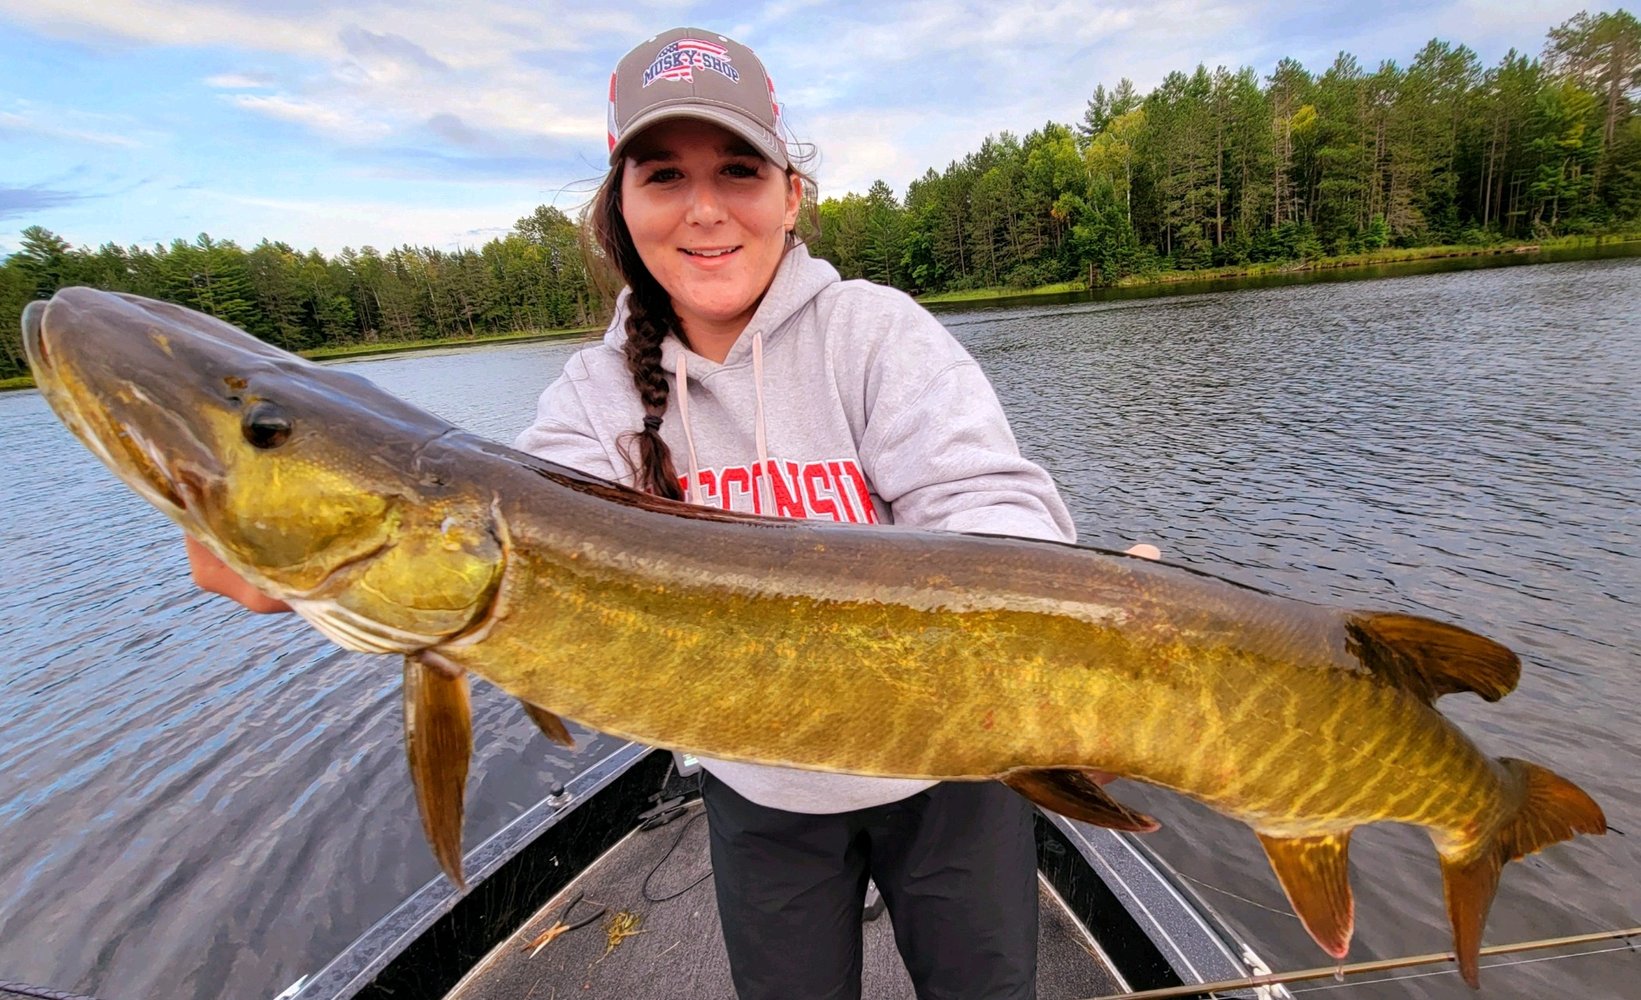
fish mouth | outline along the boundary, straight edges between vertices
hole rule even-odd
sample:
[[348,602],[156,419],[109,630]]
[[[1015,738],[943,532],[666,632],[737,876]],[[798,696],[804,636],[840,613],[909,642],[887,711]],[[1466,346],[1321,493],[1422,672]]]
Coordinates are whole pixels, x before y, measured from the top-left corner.
[[[127,427],[118,428],[118,439],[129,462],[130,475],[121,475],[163,511],[168,503],[174,509],[168,512],[176,517],[190,510],[185,496],[185,492],[203,493],[198,489],[191,491],[178,488],[188,486],[189,477],[184,475],[172,476],[167,474],[164,467],[164,457],[145,439]],[[150,488],[144,492],[135,480]]]
[[172,475],[169,470],[170,460],[150,441],[127,423],[119,421],[107,414],[99,413],[94,419],[81,419],[80,426],[91,427],[100,425],[100,429],[92,433],[80,433],[81,439],[96,440],[92,449],[120,479],[167,515],[178,521],[190,510],[184,493],[192,492],[199,496],[200,490],[187,490],[190,477],[186,475]]
[[49,359],[44,343],[42,333],[43,317],[48,303],[44,300],[35,300],[25,306],[21,317],[22,337],[25,356],[37,379],[48,367]]
[[88,396],[71,363],[65,366],[50,348],[43,323],[49,302],[39,299],[26,305],[21,316],[22,347],[39,390],[69,429],[115,474],[151,503],[175,519],[186,513],[188,505],[178,487],[178,477],[170,474],[168,457],[129,422],[120,420],[104,406],[86,403]]

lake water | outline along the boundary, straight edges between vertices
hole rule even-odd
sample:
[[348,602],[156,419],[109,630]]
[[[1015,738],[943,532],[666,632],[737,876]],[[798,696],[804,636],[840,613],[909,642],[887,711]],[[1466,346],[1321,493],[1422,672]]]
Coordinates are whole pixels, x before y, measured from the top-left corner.
[[[1150,540],[1170,559],[1302,599],[1430,613],[1501,639],[1524,656],[1518,691],[1494,706],[1460,695],[1441,703],[1490,753],[1533,759],[1577,781],[1603,804],[1614,830],[1509,866],[1487,928],[1488,944],[1641,925],[1641,260],[1632,258],[1143,300],[943,313],[942,318],[990,372],[1024,449],[1060,482],[1086,542],[1114,547]],[[190,586],[176,529],[112,478],[60,425],[33,392],[0,396],[0,445],[11,466],[0,480],[0,636],[12,652],[0,675],[0,977],[111,998],[266,997],[318,967],[436,871],[418,825],[401,750],[398,663],[337,650],[292,617],[257,618]],[[1165,822],[1151,842],[1278,970],[1325,964],[1288,909],[1251,832],[1180,798],[1130,784],[1118,793]],[[538,344],[353,362],[350,368],[469,429],[508,441],[575,346]],[[1402,827],[1367,827],[1352,842],[1359,920],[1352,961],[1438,951],[1449,945],[1434,854],[1423,835]],[[479,685],[466,843],[494,832],[608,745],[593,738],[576,755],[551,747],[507,700]],[[1484,970],[1485,997],[1633,997],[1641,963],[1635,951]],[[1311,986],[1354,997],[1473,997],[1446,974],[1374,984]]]

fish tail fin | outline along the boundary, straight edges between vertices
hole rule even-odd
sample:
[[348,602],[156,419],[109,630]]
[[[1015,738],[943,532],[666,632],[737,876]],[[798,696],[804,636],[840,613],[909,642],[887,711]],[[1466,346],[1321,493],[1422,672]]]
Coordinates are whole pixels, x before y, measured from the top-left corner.
[[1518,808],[1489,839],[1460,855],[1441,857],[1445,896],[1461,975],[1471,988],[1478,988],[1478,962],[1483,927],[1498,885],[1500,872],[1505,864],[1581,833],[1600,834],[1608,829],[1602,809],[1580,788],[1543,767],[1516,759],[1504,758],[1499,761],[1507,769],[1509,781],[1519,789]]

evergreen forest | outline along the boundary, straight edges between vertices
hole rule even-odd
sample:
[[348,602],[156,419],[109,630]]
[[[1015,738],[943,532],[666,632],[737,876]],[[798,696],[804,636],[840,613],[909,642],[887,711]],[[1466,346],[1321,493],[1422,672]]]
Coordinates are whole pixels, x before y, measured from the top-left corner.
[[[811,219],[810,247],[849,277],[863,277],[919,294],[1071,283],[1092,287],[1182,271],[1317,260],[1397,248],[1535,242],[1586,234],[1625,234],[1641,227],[1641,21],[1623,11],[1577,15],[1550,31],[1539,57],[1512,51],[1489,68],[1467,47],[1432,39],[1404,65],[1389,60],[1369,69],[1345,52],[1319,73],[1286,58],[1264,77],[1253,68],[1175,71],[1147,94],[1128,80],[1094,87],[1080,122],[1047,122],[1023,135],[1003,130],[940,171],[931,167],[899,196],[881,179],[868,192],[821,199]],[[597,325],[607,316],[611,297],[591,273],[575,219],[544,205],[483,247],[450,251],[419,247],[345,249],[334,257],[265,240],[250,248],[202,234],[163,246],[78,248],[38,225],[22,230],[21,248],[0,263],[0,379],[26,374],[16,324],[24,303],[74,283],[147,295],[206,311],[287,350],[481,336]]]

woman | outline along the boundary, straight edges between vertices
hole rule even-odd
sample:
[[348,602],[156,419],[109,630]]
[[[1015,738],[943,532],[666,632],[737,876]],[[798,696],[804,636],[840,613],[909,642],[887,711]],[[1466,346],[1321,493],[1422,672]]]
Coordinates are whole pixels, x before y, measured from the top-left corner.
[[[541,399],[536,421],[519,436],[516,447],[567,466],[690,502],[759,513],[1073,540],[1072,520],[1046,473],[1020,456],[996,396],[973,360],[928,313],[897,290],[840,278],[829,264],[813,259],[793,235],[807,185],[781,136],[773,86],[753,52],[721,35],[678,28],[642,43],[620,61],[610,83],[610,170],[583,222],[626,285],[603,343],[578,353]],[[804,772],[707,759],[703,786],[719,909],[737,992],[742,999],[860,996],[862,898],[870,876],[888,903],[899,947],[921,998],[1033,998],[1038,910],[1031,809],[1016,793],[996,783],[941,783]],[[200,584],[262,611],[283,608],[249,589],[190,542]]]

